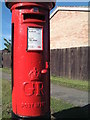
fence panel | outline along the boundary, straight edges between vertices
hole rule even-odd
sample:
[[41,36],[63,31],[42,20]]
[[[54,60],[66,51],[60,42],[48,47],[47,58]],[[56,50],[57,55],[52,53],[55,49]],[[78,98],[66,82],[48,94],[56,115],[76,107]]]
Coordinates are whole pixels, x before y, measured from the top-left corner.
[[11,53],[3,53],[3,67],[11,67]]
[[2,52],[0,52],[0,69],[2,66]]
[[88,58],[90,49],[89,47],[81,47],[79,48],[73,48],[61,49],[57,49],[51,50],[51,66],[50,64],[51,68],[51,75],[54,75],[63,77],[67,77],[73,79],[88,80],[88,71],[89,67],[88,66],[89,62]]

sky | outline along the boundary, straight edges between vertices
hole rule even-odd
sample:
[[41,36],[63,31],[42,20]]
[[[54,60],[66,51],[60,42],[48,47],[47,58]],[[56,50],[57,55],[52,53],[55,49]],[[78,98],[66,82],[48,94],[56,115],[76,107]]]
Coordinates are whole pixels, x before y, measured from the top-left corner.
[[[9,9],[6,7],[4,2],[1,2],[3,0],[0,0],[0,51],[1,50],[5,48],[4,43],[3,37],[4,38],[5,38],[9,40],[11,40],[11,19],[12,15]],[[59,2],[56,2],[56,6],[55,7],[50,13],[58,6],[88,6],[88,4],[89,0],[56,0]]]

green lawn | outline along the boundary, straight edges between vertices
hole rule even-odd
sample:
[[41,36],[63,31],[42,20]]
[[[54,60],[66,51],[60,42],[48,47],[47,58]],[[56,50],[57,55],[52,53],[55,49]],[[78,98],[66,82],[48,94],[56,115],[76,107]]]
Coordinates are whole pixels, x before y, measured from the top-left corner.
[[[12,117],[11,116],[11,81],[5,80],[1,80],[3,81],[2,84],[2,96],[3,94],[2,99],[2,115],[3,119],[8,118]],[[52,113],[60,111],[73,107],[74,106],[70,104],[62,101],[63,100],[56,100],[55,98],[51,98],[51,109]]]
[[2,82],[0,78],[0,120],[2,116],[1,110],[2,112]]
[[10,75],[11,71],[11,68],[0,68],[1,71],[2,69],[2,72],[9,73]]
[[59,112],[57,111],[61,112],[60,111],[68,109],[73,107],[75,106],[71,104],[63,101],[62,100],[58,100],[54,98],[51,97],[51,109],[52,113]]
[[88,89],[88,81],[76,80],[69,79],[67,78],[59,77],[51,76],[51,81],[52,83],[57,84],[62,86],[71,87],[69,88],[74,88],[87,91]]
[[2,118],[10,118],[11,114],[11,82],[7,80],[2,80]]

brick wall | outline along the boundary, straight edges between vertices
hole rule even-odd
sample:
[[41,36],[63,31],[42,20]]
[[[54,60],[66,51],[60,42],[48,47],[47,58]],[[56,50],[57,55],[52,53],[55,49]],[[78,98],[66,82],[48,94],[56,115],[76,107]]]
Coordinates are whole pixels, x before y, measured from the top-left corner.
[[51,49],[63,48],[67,48],[76,47],[88,46],[88,12],[78,11],[59,11],[51,18],[50,23],[50,43],[51,41],[50,45]]

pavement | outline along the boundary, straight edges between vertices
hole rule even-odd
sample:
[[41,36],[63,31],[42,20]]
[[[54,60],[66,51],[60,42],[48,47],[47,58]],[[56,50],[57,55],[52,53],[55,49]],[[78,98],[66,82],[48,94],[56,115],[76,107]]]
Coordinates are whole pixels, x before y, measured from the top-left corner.
[[11,74],[10,74],[3,72],[2,73],[2,79],[7,80],[11,80]]
[[7,72],[2,72],[2,69],[0,67],[0,79],[9,80],[11,80],[11,74],[5,73]]
[[71,88],[63,87],[59,85],[51,84],[51,96],[57,99],[63,100],[74,105],[75,106],[80,106],[80,107],[84,106],[88,104],[88,92],[75,89]]
[[[57,99],[59,99],[72,104],[75,106],[82,106],[80,107],[87,105],[88,103],[88,92],[75,89],[71,88],[64,87],[59,85],[53,84],[51,82],[51,96]],[[11,75],[7,73],[3,72],[2,74],[0,69],[0,78],[4,79],[11,80]]]

